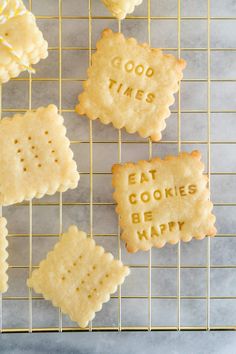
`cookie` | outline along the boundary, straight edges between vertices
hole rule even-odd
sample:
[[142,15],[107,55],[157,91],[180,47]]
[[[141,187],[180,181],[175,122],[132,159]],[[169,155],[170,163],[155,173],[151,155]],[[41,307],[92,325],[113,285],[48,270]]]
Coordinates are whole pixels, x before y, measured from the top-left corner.
[[6,229],[7,222],[5,218],[1,217],[0,218],[0,293],[3,293],[7,291],[8,287],[8,278],[7,274],[8,264],[7,262],[8,254],[7,250],[8,242],[6,238],[8,234],[7,227]]
[[97,44],[97,51],[92,57],[92,64],[88,71],[88,79],[84,84],[84,90],[79,97],[79,103],[76,108],[79,114],[86,114],[89,119],[94,120],[98,118],[105,124],[112,123],[116,129],[124,128],[130,133],[138,132],[142,138],[151,137],[152,141],[157,141],[161,139],[161,131],[166,127],[165,120],[170,114],[169,106],[174,103],[174,98],[173,94],[178,91],[179,83],[183,76],[182,71],[186,64],[183,59],[178,60],[172,55],[163,53],[161,49],[152,49],[146,44],[138,44],[134,38],[130,38],[126,39],[122,33],[114,33],[108,29],[102,33],[102,38]]
[[113,16],[121,20],[125,18],[127,14],[133,13],[135,6],[139,5],[144,1],[142,0],[102,0],[102,1],[108,9],[109,9]]
[[3,0],[0,6],[0,84],[8,81],[12,78],[16,77],[23,71],[27,70],[31,72],[35,72],[31,65],[38,63],[41,59],[45,59],[48,55],[48,43],[43,37],[42,33],[37,26],[35,16],[27,10],[21,0]]
[[129,268],[125,266],[119,261],[114,259],[111,253],[106,253],[102,247],[96,245],[94,240],[90,238],[83,232],[78,230],[77,226],[71,226],[67,232],[61,236],[53,251],[49,252],[46,259],[41,262],[38,269],[34,270],[31,277],[27,282],[28,286],[33,288],[36,293],[41,293],[46,300],[51,300],[54,306],[58,307],[74,321],[78,323],[80,327],[86,327],[91,320],[95,317],[95,312],[102,310],[102,304],[108,301],[112,293],[116,292],[118,285],[122,284],[125,278],[129,273]]
[[213,205],[209,199],[208,178],[203,174],[204,168],[204,164],[200,161],[201,155],[199,151],[194,151],[191,153],[180,153],[177,157],[169,156],[163,159],[155,158],[150,161],[140,161],[136,164],[131,163],[127,163],[123,165],[114,165],[112,169],[113,177],[112,183],[115,189],[114,198],[117,203],[116,211],[120,217],[120,225],[123,230],[122,239],[126,242],[127,250],[132,253],[141,250],[147,251],[152,247],[162,248],[166,243],[177,244],[180,240],[187,242],[193,238],[202,239],[206,236],[213,236],[216,234],[215,221],[215,216],[211,213]]
[[51,105],[39,108],[34,112],[30,111],[22,115],[18,113],[11,118],[3,118],[0,123],[0,205],[9,205],[21,202],[24,200],[30,200],[35,197],[40,198],[46,194],[51,195],[58,191],[63,192],[71,188],[76,188],[79,180],[76,163],[73,159],[73,154],[70,148],[70,141],[65,137],[66,129],[63,124],[63,117],[58,114],[57,106]]

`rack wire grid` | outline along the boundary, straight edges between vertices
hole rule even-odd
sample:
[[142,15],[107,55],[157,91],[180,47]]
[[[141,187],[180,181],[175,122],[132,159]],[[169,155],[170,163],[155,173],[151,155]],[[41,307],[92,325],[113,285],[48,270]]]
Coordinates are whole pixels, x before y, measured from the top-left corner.
[[[31,202],[3,208],[2,213],[8,220],[9,236],[9,291],[1,296],[1,332],[80,331],[77,326],[41,297],[27,289],[26,280],[56,241],[60,233],[73,223],[77,225],[131,268],[131,274],[86,330],[234,330],[236,326],[236,264],[235,260],[236,242],[235,199],[236,181],[235,158],[236,107],[234,93],[236,86],[236,45],[233,33],[236,29],[236,8],[232,1],[206,0],[144,0],[142,5],[136,8],[135,12],[120,23],[111,16],[99,0],[29,0],[28,7],[36,15],[38,23],[49,43],[49,58],[37,65],[37,73],[33,76],[25,73],[1,87],[1,117],[56,102],[64,117],[81,175],[81,180],[77,190]],[[192,241],[186,244],[180,243],[176,246],[168,245],[161,249],[129,255],[120,238],[120,231],[112,197],[111,176],[110,170],[113,163],[150,158],[157,155],[175,154],[181,150],[189,151],[197,148],[202,152],[206,167],[219,232],[214,239],[207,238],[202,241]],[[131,36],[184,58],[188,60],[188,67],[165,131],[161,142],[154,143],[112,128],[76,115],[74,109],[78,93],[82,90],[81,82],[86,79],[86,71],[101,31],[105,27],[123,31],[127,36]]]

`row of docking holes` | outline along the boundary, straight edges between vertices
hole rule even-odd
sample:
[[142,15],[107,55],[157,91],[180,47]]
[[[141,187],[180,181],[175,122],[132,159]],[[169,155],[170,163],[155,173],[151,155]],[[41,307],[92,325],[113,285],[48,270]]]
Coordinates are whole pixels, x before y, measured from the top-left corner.
[[[81,282],[81,285],[84,285],[85,283],[85,278],[88,278],[92,275],[90,274],[92,273],[88,272]],[[100,280],[98,284],[102,286],[104,284],[104,280]],[[107,278],[105,279],[109,278],[109,274],[107,273],[106,272],[104,279]],[[66,277],[64,274],[61,279],[63,281],[67,280],[66,279]],[[75,267],[77,266],[77,262],[75,261],[74,261],[72,266]],[[89,294],[88,295],[88,299],[91,299],[93,295],[91,293]],[[92,270],[95,271],[96,269],[96,265],[93,265]],[[97,292],[97,288],[94,288],[92,292],[95,293]],[[83,256],[81,254],[78,259],[81,260],[82,260]],[[76,292],[79,292],[80,290],[80,289],[78,286],[76,289]],[[71,273],[71,269],[68,269],[67,273],[69,274]]]
[[[27,168],[24,163],[25,161],[24,157],[22,155],[22,149],[20,148],[17,149],[17,154],[21,154],[20,157],[20,161],[23,165],[23,171],[26,172],[27,172]],[[31,145],[32,153],[34,154],[34,158],[38,160],[38,162],[39,156],[36,152],[35,154],[36,147],[33,145]],[[20,144],[20,141],[16,139],[14,141],[15,146],[16,145]],[[30,136],[28,136],[28,141],[30,142],[32,141],[32,137]],[[37,167],[40,168],[42,167],[42,165],[39,161]],[[51,151],[52,154],[55,154],[56,152],[53,148]],[[49,133],[50,132],[46,131],[43,133],[47,136]],[[56,157],[54,160],[55,163],[58,163],[58,159]],[[49,139],[48,142],[48,144],[52,144],[52,140]]]

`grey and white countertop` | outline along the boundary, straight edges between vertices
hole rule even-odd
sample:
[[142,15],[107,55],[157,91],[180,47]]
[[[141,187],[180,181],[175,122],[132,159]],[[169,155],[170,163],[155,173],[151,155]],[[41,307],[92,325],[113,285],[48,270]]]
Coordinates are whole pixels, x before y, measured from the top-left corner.
[[1,340],[0,345],[1,354],[27,354],[43,354],[47,353],[54,354],[54,353],[63,354],[155,354],[235,354],[236,337],[235,332],[154,332],[130,332],[116,333],[112,332],[110,333],[82,333],[38,334],[20,334],[4,335]]
[[[210,278],[211,291],[210,326],[236,327],[236,211],[236,98],[236,4],[235,0],[181,0],[181,56],[189,62],[181,86],[181,138],[183,151],[200,150],[207,167],[208,147],[208,70],[208,28],[207,23],[208,3],[211,3],[211,101],[211,197],[215,204],[214,211],[217,217],[218,236],[211,241],[210,254],[211,269]],[[62,222],[64,231],[71,224],[77,224],[83,231],[90,232],[90,175],[89,121],[84,117],[78,117],[73,111],[79,93],[82,89],[81,80],[85,78],[89,60],[88,45],[88,0],[62,0],[62,108],[68,133],[79,169],[82,174],[78,189],[63,194]],[[0,337],[0,353],[6,353],[103,353],[200,353],[235,353],[236,337],[234,332],[196,332],[155,332],[89,333],[5,334]],[[113,203],[110,171],[112,164],[118,162],[118,131],[95,120],[93,124],[93,202],[93,232],[96,241],[118,257],[117,238],[118,225]],[[27,204],[3,208],[3,215],[7,218],[9,231],[9,289],[3,298],[2,329],[29,328],[29,304],[26,284],[29,262],[29,208]],[[181,327],[205,327],[207,322],[207,281],[208,241],[204,240],[181,245]],[[38,18],[38,23],[49,43],[49,59],[39,62],[32,84],[32,108],[59,102],[58,75],[59,71],[58,54],[59,39],[58,0],[32,0],[32,10]],[[176,327],[178,321],[177,280],[178,246],[167,246],[160,250],[152,250],[152,326]],[[122,288],[122,327],[148,326],[148,253],[128,254],[122,243],[122,261],[131,266],[132,273]],[[33,225],[32,262],[35,267],[56,242],[59,229],[59,194],[34,202],[32,217]],[[151,0],[151,44],[177,55],[178,41],[178,0]],[[3,117],[29,107],[29,90],[28,73],[20,75],[20,80],[12,80],[3,86],[2,95]],[[161,143],[153,144],[153,155],[177,154],[178,148],[178,104],[176,100]],[[58,311],[45,301],[35,298],[32,302],[32,328],[58,327]],[[122,31],[128,36],[133,36],[142,42],[148,40],[147,14],[147,0],[134,11],[135,19],[127,19],[122,22]],[[91,0],[92,28],[92,46],[93,49],[102,29],[108,27],[118,30],[117,20],[113,19],[99,0]],[[129,135],[122,130],[122,162],[148,158],[148,144],[136,135]],[[114,297],[97,316],[93,323],[95,327],[118,327],[118,300]],[[63,316],[63,327],[75,326],[67,317]]]

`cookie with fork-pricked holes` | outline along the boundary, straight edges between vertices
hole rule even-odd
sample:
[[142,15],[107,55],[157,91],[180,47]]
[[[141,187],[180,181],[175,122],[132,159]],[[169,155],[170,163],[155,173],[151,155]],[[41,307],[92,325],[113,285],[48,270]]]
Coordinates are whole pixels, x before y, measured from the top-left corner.
[[144,0],[102,0],[102,1],[108,9],[109,9],[113,16],[121,20],[125,18],[127,14],[129,14],[133,12],[136,6],[140,5],[143,1]]
[[168,156],[164,159],[154,158],[150,161],[141,161],[137,163],[127,163],[123,165],[114,165],[112,170],[113,174],[114,198],[117,203],[116,210],[120,217],[120,224],[123,230],[122,237],[125,242],[129,252],[135,252],[139,250],[148,250],[152,247],[162,247],[167,243],[175,244],[181,240],[187,242],[193,238],[202,239],[207,235],[214,236],[216,232],[215,225],[215,216],[211,213],[213,205],[209,198],[209,190],[207,187],[208,179],[203,173],[204,169],[204,165],[200,160],[202,155],[197,150],[190,153],[181,153],[177,156]]
[[6,229],[7,222],[5,218],[1,217],[0,218],[0,293],[3,293],[7,291],[8,287],[8,276],[7,274],[8,264],[7,262],[8,254],[7,250],[8,242],[6,238],[8,234],[7,227]]
[[101,39],[97,44],[97,50],[92,57],[92,64],[88,70],[88,78],[84,85],[84,90],[79,96],[79,103],[76,109],[79,114],[85,114],[89,119],[94,120],[98,118],[105,124],[112,123],[116,129],[124,128],[130,133],[138,132],[143,137],[150,137],[155,141],[161,140],[161,131],[166,127],[165,120],[170,114],[169,106],[174,103],[174,98],[173,94],[178,91],[179,83],[183,76],[182,72],[186,64],[184,60],[178,59],[170,54],[163,54],[162,49],[153,49],[146,44],[138,44],[134,38],[125,38],[123,34],[119,33],[114,33],[109,29],[105,29]]
[[3,118],[0,122],[0,205],[9,205],[21,202],[24,200],[30,200],[35,197],[40,198],[47,194],[52,195],[58,191],[63,192],[77,187],[79,176],[76,163],[73,159],[73,153],[70,147],[70,142],[66,135],[66,129],[63,123],[63,117],[58,114],[57,106],[50,105],[47,107],[41,107],[34,111],[29,111],[24,114],[17,114],[10,118]]
[[90,238],[83,232],[78,230],[77,226],[71,226],[67,232],[61,236],[53,251],[49,252],[47,258],[40,263],[39,269],[34,270],[31,277],[28,281],[28,286],[33,288],[36,293],[41,293],[46,300],[51,300],[54,306],[61,308],[62,312],[69,315],[72,320],[78,323],[80,327],[86,327],[89,321],[93,320],[96,312],[101,310],[103,303],[109,301],[110,295],[117,290],[118,285],[122,284],[125,278],[129,273],[129,268],[125,266],[118,260],[114,260],[112,254],[105,252],[103,248],[96,245],[94,240]]
[[2,4],[0,1],[0,83],[4,83],[10,80],[11,78],[16,77],[23,71],[27,70],[33,72],[32,66],[48,56],[48,43],[43,37],[42,33],[37,26],[35,16],[29,11],[25,7],[21,0],[2,0]]

